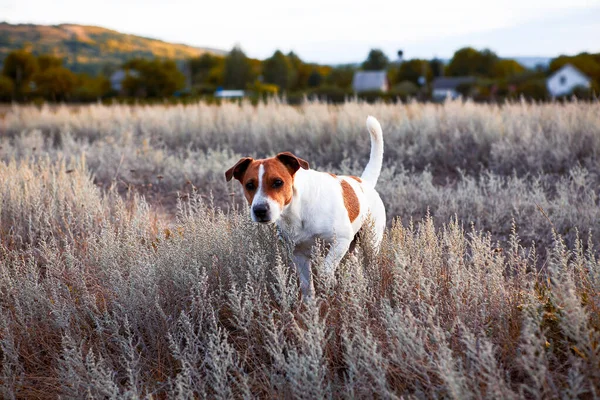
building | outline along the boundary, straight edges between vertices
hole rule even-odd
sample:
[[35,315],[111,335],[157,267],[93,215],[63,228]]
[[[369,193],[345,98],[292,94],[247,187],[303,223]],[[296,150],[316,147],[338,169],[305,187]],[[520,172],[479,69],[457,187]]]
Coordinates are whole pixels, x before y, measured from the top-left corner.
[[438,77],[434,79],[432,86],[432,98],[439,101],[444,100],[448,98],[454,99],[460,96],[460,92],[458,90],[459,86],[464,85],[473,85],[476,81],[476,77],[465,76],[467,77]]
[[584,74],[571,64],[566,64],[547,78],[546,83],[548,91],[552,97],[568,95],[572,94],[574,89],[578,87],[584,87],[588,89],[591,87],[591,79]]
[[213,95],[217,98],[230,98],[228,99],[235,98],[242,98],[246,95],[245,94],[244,90],[228,90],[218,89]]
[[376,91],[387,92],[389,88],[389,84],[387,78],[387,71],[358,71],[354,73],[352,85],[354,92]]

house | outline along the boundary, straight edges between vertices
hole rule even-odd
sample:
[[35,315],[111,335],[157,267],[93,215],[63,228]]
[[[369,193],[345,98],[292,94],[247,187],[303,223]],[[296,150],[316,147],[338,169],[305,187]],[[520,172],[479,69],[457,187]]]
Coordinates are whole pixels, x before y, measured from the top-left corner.
[[242,98],[246,95],[245,94],[244,90],[228,90],[218,89],[213,95],[217,98]]
[[449,97],[452,99],[454,99],[460,96],[460,92],[458,90],[459,86],[464,85],[468,85],[476,83],[476,77],[465,76],[463,77],[438,77],[434,79],[432,86],[432,95],[433,99],[439,101],[444,100]]
[[354,73],[352,85],[354,92],[376,91],[387,92],[389,88],[386,71],[358,71]]
[[591,79],[584,74],[571,64],[566,64],[547,78],[546,82],[547,88],[551,96],[555,97],[572,94],[573,90],[577,87],[584,87],[589,89],[591,86]]

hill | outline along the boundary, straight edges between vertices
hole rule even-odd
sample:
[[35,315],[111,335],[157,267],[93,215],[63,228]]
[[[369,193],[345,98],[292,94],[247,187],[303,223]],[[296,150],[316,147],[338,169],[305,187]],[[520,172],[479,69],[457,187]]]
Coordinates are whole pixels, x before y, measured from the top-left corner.
[[208,48],[201,48],[180,44],[169,43],[160,40],[122,33],[101,27],[70,24],[53,25],[15,24],[0,22],[0,64],[9,52],[16,49],[27,48],[35,54],[50,54],[64,58],[66,66],[77,72],[98,72],[105,64],[118,64],[135,57],[161,57],[175,59],[182,59],[201,55],[206,52],[225,55],[225,51]]

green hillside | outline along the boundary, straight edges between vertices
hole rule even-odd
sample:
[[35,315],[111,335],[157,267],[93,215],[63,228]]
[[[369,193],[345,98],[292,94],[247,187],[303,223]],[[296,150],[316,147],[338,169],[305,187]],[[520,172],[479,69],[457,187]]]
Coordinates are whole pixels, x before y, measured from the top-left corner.
[[77,72],[99,72],[105,64],[120,64],[126,60],[136,57],[156,57],[176,59],[182,59],[200,55],[207,52],[217,54],[225,54],[220,50],[194,47],[182,44],[167,43],[163,41],[123,33],[99,27],[68,24],[49,26],[44,25],[22,24],[14,25],[0,21],[0,64],[11,50],[26,48],[35,54],[50,54],[63,58],[66,66]]

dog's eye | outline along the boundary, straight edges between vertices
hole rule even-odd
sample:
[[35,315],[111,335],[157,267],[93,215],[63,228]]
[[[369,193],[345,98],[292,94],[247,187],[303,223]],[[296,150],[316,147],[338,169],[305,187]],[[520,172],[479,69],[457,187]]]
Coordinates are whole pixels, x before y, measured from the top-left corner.
[[281,179],[277,179],[273,182],[272,187],[274,188],[278,188],[282,186],[283,185],[283,181]]
[[253,191],[255,188],[255,186],[253,182],[247,182],[245,186],[248,191]]

